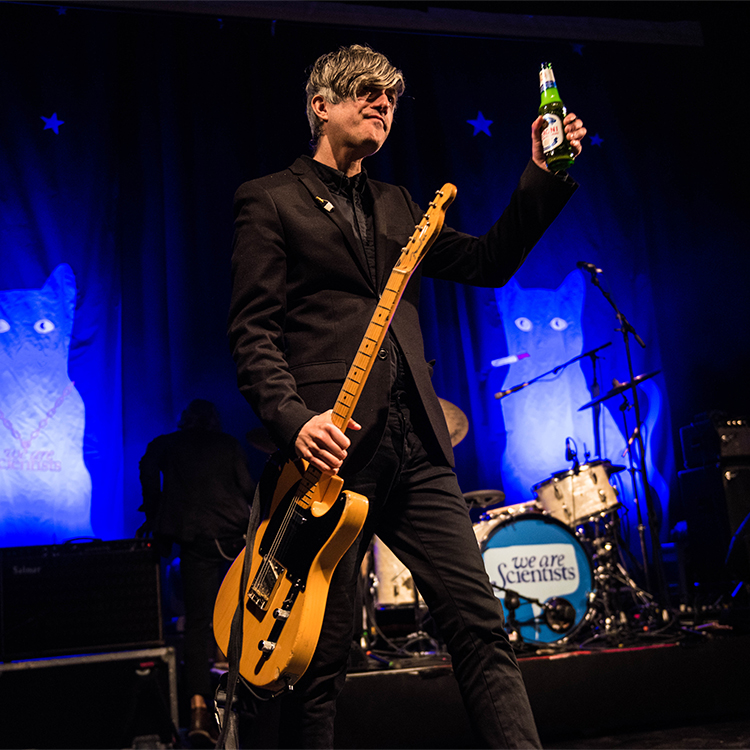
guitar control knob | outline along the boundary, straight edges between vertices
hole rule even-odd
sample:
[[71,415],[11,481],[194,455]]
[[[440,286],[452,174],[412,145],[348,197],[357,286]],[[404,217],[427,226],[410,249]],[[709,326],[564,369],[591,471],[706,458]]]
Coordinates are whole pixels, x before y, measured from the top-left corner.
[[271,641],[265,640],[260,640],[258,647],[261,652],[266,655],[270,655],[274,650],[276,646],[276,643]]
[[291,611],[280,608],[276,608],[273,613],[273,617],[277,620],[287,620]]

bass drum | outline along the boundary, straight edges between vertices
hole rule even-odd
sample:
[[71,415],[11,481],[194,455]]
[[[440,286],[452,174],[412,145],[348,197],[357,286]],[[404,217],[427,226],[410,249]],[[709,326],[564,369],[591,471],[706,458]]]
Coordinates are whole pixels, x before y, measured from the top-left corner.
[[551,516],[528,512],[515,516],[500,514],[487,517],[475,526],[475,533],[481,549],[485,567],[496,594],[503,604],[507,624],[519,633],[525,643],[544,644],[570,639],[592,615],[593,579],[591,560],[586,550],[569,527]]

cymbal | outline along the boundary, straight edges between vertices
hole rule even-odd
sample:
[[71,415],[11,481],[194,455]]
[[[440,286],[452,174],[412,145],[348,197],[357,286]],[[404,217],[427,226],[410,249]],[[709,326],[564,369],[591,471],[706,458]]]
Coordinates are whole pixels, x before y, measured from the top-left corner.
[[660,369],[647,374],[644,374],[634,377],[632,381],[624,383],[618,383],[614,388],[604,395],[585,404],[577,410],[580,411],[598,404],[610,398],[620,394],[629,389],[633,388],[644,381],[653,377],[660,373]]
[[440,405],[442,409],[448,428],[452,447],[454,447],[466,437],[469,429],[468,417],[456,406],[444,399],[439,398]]
[[475,507],[486,507],[504,502],[505,498],[504,491],[491,490],[479,490],[463,493],[463,496],[468,505]]
[[270,454],[275,453],[278,449],[276,445],[273,442],[267,430],[263,427],[259,427],[251,430],[246,433],[246,440],[252,447],[264,453]]

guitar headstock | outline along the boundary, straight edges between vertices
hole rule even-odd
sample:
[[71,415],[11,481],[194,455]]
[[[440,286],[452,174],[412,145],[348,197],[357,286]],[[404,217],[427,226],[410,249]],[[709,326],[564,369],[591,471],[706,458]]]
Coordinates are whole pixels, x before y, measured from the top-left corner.
[[437,191],[426,212],[407,243],[402,249],[402,253],[394,269],[410,272],[414,270],[438,235],[443,225],[446,211],[456,196],[457,190],[456,186],[450,183],[446,183]]

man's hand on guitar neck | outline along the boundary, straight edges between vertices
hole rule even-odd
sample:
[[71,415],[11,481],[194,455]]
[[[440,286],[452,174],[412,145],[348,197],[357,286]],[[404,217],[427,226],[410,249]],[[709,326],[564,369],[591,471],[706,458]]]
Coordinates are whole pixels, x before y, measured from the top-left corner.
[[[322,414],[316,415],[303,425],[295,441],[295,448],[299,456],[321,471],[336,474],[347,455],[347,450],[351,442],[339,428],[332,423],[332,409]],[[361,429],[360,425],[351,418],[347,428],[357,430]]]

